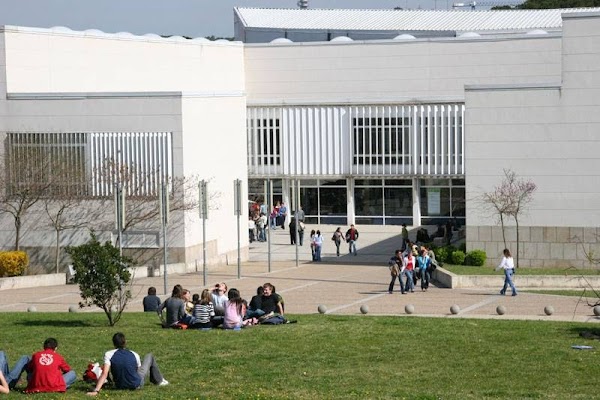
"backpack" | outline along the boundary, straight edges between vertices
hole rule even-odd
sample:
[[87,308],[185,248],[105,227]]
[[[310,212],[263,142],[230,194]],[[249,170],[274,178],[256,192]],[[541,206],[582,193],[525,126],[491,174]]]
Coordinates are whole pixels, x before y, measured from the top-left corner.
[[398,276],[400,271],[397,263],[392,263],[390,267],[390,272],[392,277],[396,277]]

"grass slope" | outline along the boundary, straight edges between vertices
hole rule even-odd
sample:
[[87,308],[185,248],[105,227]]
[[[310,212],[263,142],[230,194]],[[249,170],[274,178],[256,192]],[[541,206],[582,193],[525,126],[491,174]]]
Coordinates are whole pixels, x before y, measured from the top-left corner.
[[[165,330],[158,328],[156,316],[139,313],[127,313],[116,328],[107,327],[105,316],[95,313],[3,313],[0,345],[14,363],[18,356],[39,350],[44,339],[51,336],[59,340],[59,350],[80,376],[90,359],[100,361],[105,350],[111,349],[111,335],[117,331],[125,332],[131,349],[143,356],[147,352],[154,352],[164,375],[172,384],[165,387],[146,386],[143,390],[125,392],[107,389],[102,391],[99,398],[130,399],[393,399],[586,399],[599,398],[597,379],[600,369],[597,351],[572,350],[570,345],[583,344],[596,346],[597,342],[579,339],[579,331],[590,330],[599,333],[595,325],[538,321],[509,321],[442,318],[312,315],[290,316],[300,321],[293,325],[252,327],[239,332],[214,330],[208,332]],[[79,381],[65,395],[49,394],[34,395],[36,399],[67,399],[84,398],[89,385]],[[17,393],[10,398],[24,398],[25,394]]]

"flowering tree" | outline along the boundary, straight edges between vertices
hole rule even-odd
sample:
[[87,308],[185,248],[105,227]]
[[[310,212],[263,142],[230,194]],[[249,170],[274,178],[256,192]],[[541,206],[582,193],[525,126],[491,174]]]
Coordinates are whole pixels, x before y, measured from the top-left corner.
[[520,179],[514,171],[505,169],[504,172],[504,177],[501,183],[491,192],[484,193],[482,201],[498,216],[501,224],[503,239],[505,248],[507,247],[505,233],[505,218],[513,218],[516,226],[516,242],[517,246],[516,253],[516,265],[518,268],[519,262],[520,247],[519,224],[519,219],[533,199],[533,194],[537,188],[536,184],[529,180]]

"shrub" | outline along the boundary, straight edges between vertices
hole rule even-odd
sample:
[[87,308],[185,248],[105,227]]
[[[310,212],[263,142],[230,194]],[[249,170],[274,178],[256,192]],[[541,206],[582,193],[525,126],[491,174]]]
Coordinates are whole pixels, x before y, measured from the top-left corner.
[[449,254],[446,247],[441,247],[435,250],[434,251],[434,252],[436,256],[436,260],[443,263],[447,262],[449,257]]
[[468,252],[466,250],[466,242],[465,244],[464,242],[459,245],[458,250],[463,251],[464,253]]
[[482,266],[484,265],[487,258],[486,252],[482,250],[475,249],[467,253],[465,259],[465,265],[474,266]]
[[28,257],[26,253],[22,251],[8,251],[6,252],[0,252],[0,277],[4,276],[8,276],[10,277],[23,275],[29,263]]
[[450,262],[455,265],[463,265],[465,260],[465,254],[463,251],[457,250],[451,253]]

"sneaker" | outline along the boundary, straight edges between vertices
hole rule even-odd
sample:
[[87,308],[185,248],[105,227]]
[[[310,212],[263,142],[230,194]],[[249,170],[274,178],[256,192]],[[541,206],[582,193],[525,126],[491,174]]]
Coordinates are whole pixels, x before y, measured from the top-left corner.
[[500,291],[500,295],[505,295],[505,292],[504,291]]
[[162,386],[170,385],[169,384],[169,382],[165,379],[164,379],[157,385]]
[[388,291],[389,295],[390,294],[394,293],[392,291]]
[[512,296],[517,296],[517,293],[512,293]]

